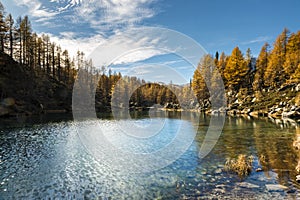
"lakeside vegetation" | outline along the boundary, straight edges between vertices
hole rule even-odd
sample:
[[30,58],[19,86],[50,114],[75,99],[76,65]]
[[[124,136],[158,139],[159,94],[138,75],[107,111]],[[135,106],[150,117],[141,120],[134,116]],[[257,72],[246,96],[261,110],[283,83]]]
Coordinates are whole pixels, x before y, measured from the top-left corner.
[[[228,108],[235,113],[248,114],[253,111],[258,111],[261,113],[252,113],[256,115],[261,114],[261,115],[271,113],[273,116],[280,115],[285,111],[292,110],[299,112],[300,98],[300,31],[296,33],[291,33],[286,29],[278,36],[273,45],[273,49],[268,43],[264,44],[257,59],[251,55],[251,51],[248,47],[245,57],[238,47],[235,47],[230,55],[226,55],[223,51],[219,57],[218,51],[214,57],[209,55],[199,64],[198,71],[210,70],[211,63],[214,62],[222,76],[225,85],[228,101]],[[209,92],[204,81],[205,77],[202,76],[196,71],[193,78],[193,88],[199,100],[203,101],[209,98]],[[273,113],[276,108],[282,108]],[[211,78],[212,82],[215,79]]]
[[[15,21],[11,14],[6,14],[4,7],[0,3],[0,99],[2,103],[0,107],[0,116],[15,116],[21,113],[26,115],[56,112],[71,112],[73,84],[78,77],[78,70],[84,70],[87,75],[80,81],[84,84],[90,85],[91,91],[96,81],[95,107],[97,112],[110,112],[112,99],[117,102],[119,107],[127,109],[138,110],[146,109],[155,104],[160,105],[166,109],[178,110],[183,109],[212,112],[211,103],[212,98],[223,98],[222,94],[210,94],[207,87],[207,83],[215,87],[220,87],[219,74],[222,78],[225,86],[227,101],[227,107],[216,111],[231,114],[247,114],[253,116],[271,116],[276,117],[286,116],[299,121],[300,109],[300,30],[296,33],[291,33],[286,29],[278,36],[272,47],[267,42],[262,48],[258,58],[253,57],[249,48],[244,55],[238,47],[234,48],[231,55],[217,52],[213,55],[206,55],[200,59],[198,68],[195,72],[190,84],[184,85],[153,83],[133,77],[125,77],[104,67],[100,69],[94,68],[93,61],[85,58],[84,52],[78,51],[76,56],[72,58],[67,50],[63,50],[59,44],[55,44],[48,35],[34,33],[28,16],[18,17]],[[128,105],[124,105],[121,100],[115,100],[123,97],[129,100]],[[194,101],[193,95],[197,97],[198,101]],[[216,71],[212,70],[212,66],[216,66]]]

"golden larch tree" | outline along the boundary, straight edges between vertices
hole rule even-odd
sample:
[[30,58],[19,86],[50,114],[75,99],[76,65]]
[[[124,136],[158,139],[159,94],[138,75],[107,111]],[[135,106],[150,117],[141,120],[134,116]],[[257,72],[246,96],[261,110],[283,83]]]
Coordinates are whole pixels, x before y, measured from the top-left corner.
[[277,38],[274,44],[273,50],[271,51],[267,68],[264,77],[266,86],[277,87],[283,84],[285,80],[283,66],[285,62],[286,52],[286,48],[288,39],[288,35],[289,31],[285,28],[284,30]]
[[224,70],[224,76],[227,82],[227,86],[235,89],[239,89],[237,87],[239,86],[247,74],[249,70],[247,64],[247,63],[244,58],[242,53],[238,47],[235,47],[232,52],[231,56],[229,57]]

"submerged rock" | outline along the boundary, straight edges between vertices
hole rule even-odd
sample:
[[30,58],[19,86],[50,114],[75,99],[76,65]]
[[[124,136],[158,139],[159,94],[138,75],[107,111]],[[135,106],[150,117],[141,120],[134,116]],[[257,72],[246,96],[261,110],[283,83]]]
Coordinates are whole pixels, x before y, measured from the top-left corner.
[[258,168],[257,167],[256,172],[260,172],[264,170],[262,168]]
[[219,168],[215,170],[215,174],[221,174],[222,173],[222,169]]
[[250,183],[246,182],[241,182],[236,184],[236,185],[240,187],[249,188],[258,188],[261,186]]
[[300,175],[297,175],[296,178],[296,180],[299,184],[300,182]]
[[267,184],[265,185],[268,190],[271,191],[281,191],[284,190],[289,188],[283,185],[277,184]]
[[220,113],[220,111],[218,110],[212,110],[211,113],[213,115],[219,115]]
[[287,112],[283,112],[282,114],[282,118],[283,117],[294,119],[299,119],[300,117],[300,112],[296,111],[291,111]]
[[300,84],[299,84],[295,87],[295,91],[298,91],[296,92],[300,91]]

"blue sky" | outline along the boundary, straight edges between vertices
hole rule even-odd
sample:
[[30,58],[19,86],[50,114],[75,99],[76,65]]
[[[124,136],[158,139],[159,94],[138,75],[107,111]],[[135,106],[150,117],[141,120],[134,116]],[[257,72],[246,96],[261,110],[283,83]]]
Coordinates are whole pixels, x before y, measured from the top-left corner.
[[[224,51],[229,55],[235,46],[239,46],[244,53],[249,46],[254,56],[257,56],[262,45],[266,42],[272,43],[285,26],[292,32],[300,30],[300,0],[230,0],[224,1],[218,0],[1,0],[8,13],[12,13],[15,18],[20,15],[29,15],[34,29],[37,33],[47,33],[51,35],[52,40],[60,44],[74,54],[79,49],[84,51],[87,55],[93,51],[97,46],[102,44],[114,36],[133,27],[150,26],[155,26],[167,28],[180,32],[190,37],[204,47],[208,53],[214,54],[217,51]],[[173,56],[168,55],[163,58],[159,52],[149,54],[146,53],[142,56],[133,55],[136,59],[130,59],[126,61],[120,62],[117,68],[123,69],[134,64],[143,62],[148,63],[161,58],[160,63],[169,59],[179,60]],[[180,73],[185,73],[184,76],[190,77],[193,70],[185,70],[189,67],[186,62],[173,62],[175,68],[179,69]]]
[[229,55],[235,46],[239,46],[244,53],[249,46],[255,56],[258,54],[264,42],[268,42],[272,44],[275,39],[282,31],[286,27],[293,32],[300,30],[300,1],[296,0],[288,0],[284,1],[280,0],[226,0],[222,1],[218,0],[207,0],[189,1],[175,0],[169,1],[165,0],[160,4],[163,11],[156,17],[146,20],[148,24],[156,23],[176,30],[186,34],[193,38],[203,46],[210,53],[217,51],[224,51]]

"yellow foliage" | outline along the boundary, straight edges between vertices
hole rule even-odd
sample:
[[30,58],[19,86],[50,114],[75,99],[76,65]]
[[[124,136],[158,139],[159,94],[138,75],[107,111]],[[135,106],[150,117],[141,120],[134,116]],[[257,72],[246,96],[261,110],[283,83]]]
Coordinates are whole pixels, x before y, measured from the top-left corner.
[[252,170],[253,156],[251,156],[247,157],[246,155],[242,154],[240,154],[237,159],[227,159],[226,163],[225,164],[225,170],[227,171],[231,171],[237,173],[240,177],[247,176],[251,171]]
[[266,86],[272,86],[277,87],[281,85],[285,80],[283,66],[285,62],[286,57],[286,47],[288,38],[288,34],[289,30],[285,29],[284,30],[277,38],[274,44],[274,47],[270,54],[266,71],[264,77],[264,81],[265,79]]
[[211,55],[205,55],[201,60],[197,68],[197,70],[195,70],[193,77],[192,86],[194,93],[197,96],[198,100],[203,100],[209,98],[209,92],[207,86],[210,85],[210,82],[212,74],[212,68],[214,65],[214,61]]
[[233,86],[233,87],[241,83],[243,79],[246,75],[248,71],[249,70],[246,62],[242,54],[242,53],[238,47],[235,47],[232,52],[231,56],[229,57],[228,61],[224,70],[224,77],[226,78],[228,87],[229,86]]

